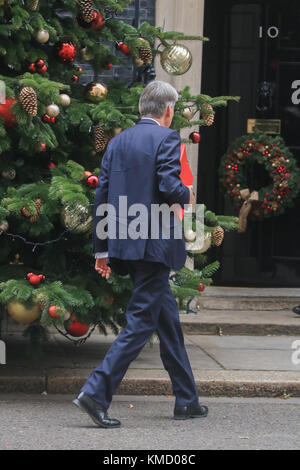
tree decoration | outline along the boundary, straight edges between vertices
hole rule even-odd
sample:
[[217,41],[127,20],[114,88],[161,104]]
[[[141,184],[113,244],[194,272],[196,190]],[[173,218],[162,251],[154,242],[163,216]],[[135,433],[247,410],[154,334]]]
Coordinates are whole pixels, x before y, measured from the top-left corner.
[[57,117],[60,113],[59,107],[56,104],[52,103],[52,104],[47,106],[46,109],[46,113],[51,117]]
[[26,2],[27,6],[30,11],[36,11],[37,8],[39,4],[39,0],[27,0]]
[[134,64],[138,67],[142,66],[144,64],[151,64],[153,58],[151,45],[150,45],[149,41],[143,38],[138,38],[137,41],[137,54],[134,54],[133,59]]
[[1,174],[3,178],[10,180],[14,180],[16,176],[16,170],[13,168],[9,168],[5,170],[3,170]]
[[198,291],[201,292],[203,292],[205,289],[205,287],[203,283],[200,283],[198,287]]
[[[200,254],[204,253],[210,248],[212,243],[212,239],[211,232],[206,232],[204,235],[204,241],[202,245],[201,241],[201,237],[197,237],[195,241],[191,242],[186,242],[186,250],[192,253],[196,254]],[[195,231],[199,233],[200,229]]]
[[32,87],[25,87],[21,90],[20,94],[19,99],[22,106],[25,111],[31,116],[36,116],[37,112],[37,95],[35,91]]
[[224,230],[221,226],[217,226],[216,229],[213,230],[211,236],[212,234],[212,242],[215,246],[219,246],[222,244],[224,237]]
[[64,107],[68,107],[70,105],[71,101],[71,99],[69,95],[65,94],[60,94],[59,100],[59,104],[60,104]]
[[28,70],[32,73],[38,73],[43,74],[47,72],[47,66],[43,59],[38,59],[35,62],[30,64],[28,68]]
[[36,35],[36,39],[39,43],[44,44],[48,42],[50,36],[48,31],[44,29],[42,29],[38,31]]
[[24,217],[30,218],[30,222],[33,223],[37,221],[41,210],[42,204],[41,200],[39,199],[37,199],[34,204],[35,209],[35,213],[33,213],[33,210],[31,206],[27,207],[23,207],[21,212]]
[[94,81],[87,84],[85,91],[85,95],[88,100],[94,103],[98,103],[107,97],[108,90],[107,86],[103,82]]
[[87,185],[92,189],[96,188],[96,187],[98,183],[98,177],[95,175],[92,175],[88,176],[88,177],[86,181]]
[[161,65],[166,72],[171,75],[181,75],[185,73],[189,70],[192,65],[192,55],[189,49],[185,46],[181,44],[174,44],[165,48],[160,57]]
[[7,311],[10,316],[17,322],[23,324],[27,324],[31,323],[39,318],[41,313],[40,306],[37,304],[30,308],[28,308],[24,305],[18,302],[9,302],[7,305]]
[[[296,197],[300,189],[300,171],[297,167],[296,160],[285,145],[283,140],[279,135],[276,138],[257,131],[253,134],[240,137],[233,142],[222,159],[219,170],[220,182],[224,191],[230,198],[236,207],[243,210],[240,214],[240,231],[245,231],[245,219],[249,213],[252,218],[260,220],[264,218],[276,215],[283,214],[287,208],[292,207],[293,201]],[[252,168],[254,164],[263,165],[269,175],[270,180],[270,184],[260,188],[257,182],[252,181],[253,187],[250,187],[247,179],[247,172]]]
[[198,106],[195,104],[193,104],[193,105],[185,107],[181,112],[181,115],[189,121],[193,118],[198,111]]
[[26,276],[27,279],[29,280],[30,284],[35,285],[39,285],[40,283],[45,281],[45,276],[41,274],[37,275],[33,273],[28,273]]
[[79,204],[68,204],[61,210],[61,219],[65,227],[69,230],[77,234],[91,232],[92,228],[92,223],[93,219],[89,212],[87,208]]
[[56,44],[54,49],[56,53],[57,58],[63,63],[67,63],[72,62],[74,61],[77,53],[77,49],[75,45],[72,41],[63,40],[56,43]]
[[87,29],[98,30],[104,27],[105,21],[102,15],[99,11],[93,10],[92,14],[93,16],[92,21],[86,21],[83,15],[81,15],[77,16],[77,21],[79,25],[80,26]]
[[12,127],[16,125],[15,117],[13,113],[12,113],[10,109],[13,104],[17,102],[17,100],[16,99],[6,98],[4,105],[0,103],[0,116],[5,119],[4,120],[4,125],[7,127]]
[[115,45],[116,49],[120,51],[126,55],[130,55],[131,53],[131,51],[129,47],[122,41],[117,41]]
[[[203,103],[202,105],[201,112],[202,118],[205,122],[206,126],[211,126],[214,122],[214,115],[213,108],[210,104],[206,103]],[[208,111],[209,111],[209,113],[205,112]],[[204,112],[203,110],[204,107]]]
[[100,152],[104,150],[107,144],[109,139],[105,133],[105,130],[103,126],[97,125],[98,126],[94,126],[93,130],[94,146],[95,152]]
[[81,14],[85,22],[88,23],[92,22],[94,18],[94,14],[95,10],[94,3],[92,0],[81,0],[77,2],[81,12]]
[[54,124],[55,122],[55,118],[54,116],[52,117],[47,114],[44,114],[42,118],[43,122],[51,124]]
[[65,328],[68,334],[74,337],[81,337],[85,335],[88,331],[89,330],[89,326],[77,320],[75,316],[73,315],[72,315],[70,320],[66,321],[65,324]]
[[195,144],[199,143],[201,139],[201,136],[199,132],[192,132],[189,136],[189,137],[192,141]]
[[87,62],[93,59],[94,58],[94,54],[92,52],[88,47],[85,47],[80,50],[82,60]]
[[8,230],[9,226],[9,224],[7,220],[3,220],[1,221],[0,222],[0,232],[4,231],[5,233]]

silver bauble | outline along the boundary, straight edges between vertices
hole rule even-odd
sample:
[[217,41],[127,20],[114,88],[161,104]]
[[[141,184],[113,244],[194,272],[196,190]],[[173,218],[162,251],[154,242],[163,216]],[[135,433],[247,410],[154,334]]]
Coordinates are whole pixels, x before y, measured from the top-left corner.
[[59,101],[60,104],[64,107],[66,107],[70,105],[71,101],[71,99],[69,95],[65,94],[60,94]]
[[43,29],[41,30],[39,30],[36,35],[36,38],[39,43],[43,44],[47,42],[48,42],[50,36],[48,31]]
[[82,233],[91,232],[93,219],[86,207],[79,204],[72,205],[68,203],[62,210],[61,215],[62,221],[65,227],[74,233]]
[[46,113],[51,117],[57,117],[60,113],[59,107],[56,104],[52,103],[46,107]]

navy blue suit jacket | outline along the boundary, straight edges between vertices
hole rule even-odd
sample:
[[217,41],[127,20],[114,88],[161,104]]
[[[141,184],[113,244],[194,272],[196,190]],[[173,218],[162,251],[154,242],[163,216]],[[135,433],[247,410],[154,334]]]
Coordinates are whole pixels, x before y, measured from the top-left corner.
[[[176,203],[182,207],[189,202],[190,194],[189,190],[181,181],[179,176],[181,171],[180,158],[180,137],[178,132],[162,126],[150,119],[144,118],[132,127],[124,131],[110,141],[103,157],[95,196],[93,245],[94,253],[108,251],[109,262],[114,259],[123,260],[145,260],[161,262],[172,269],[177,270],[183,268],[186,258],[185,242],[182,233],[180,239],[163,239],[160,230],[158,239],[144,238],[130,239],[120,239],[118,227],[115,239],[100,240],[97,234],[97,227],[100,221],[104,222],[105,214],[97,215],[97,209],[100,204],[108,203],[114,206],[116,223],[124,230],[139,214],[128,216],[127,220],[119,216],[119,196],[127,196],[127,206],[140,202],[146,206],[151,214],[151,204]],[[171,233],[174,226],[174,218],[171,213],[170,225]],[[151,222],[149,218],[149,235],[150,233]]]

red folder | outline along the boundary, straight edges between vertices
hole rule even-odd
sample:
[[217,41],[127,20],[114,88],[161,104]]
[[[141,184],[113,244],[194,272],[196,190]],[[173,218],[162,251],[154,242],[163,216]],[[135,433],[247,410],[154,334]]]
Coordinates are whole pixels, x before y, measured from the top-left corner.
[[[188,162],[187,157],[186,150],[186,146],[183,144],[181,144],[181,153],[180,157],[181,169],[180,177],[182,181],[185,186],[188,186],[193,184],[193,175]],[[184,215],[184,209],[180,209],[179,217],[181,221],[182,220]]]

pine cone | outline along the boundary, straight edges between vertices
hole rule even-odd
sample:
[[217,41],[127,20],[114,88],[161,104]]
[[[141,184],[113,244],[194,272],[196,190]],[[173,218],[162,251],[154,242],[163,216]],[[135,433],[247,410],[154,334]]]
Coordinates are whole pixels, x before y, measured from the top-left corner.
[[[206,114],[202,112],[202,117],[205,122],[205,123],[207,126],[211,126],[214,122],[214,114]],[[203,108],[208,111],[213,111],[213,109],[211,105],[207,103],[203,103],[202,108],[203,110]]]
[[24,87],[21,91],[19,96],[20,102],[24,110],[31,116],[36,116],[37,112],[37,95],[35,91],[32,87]]
[[39,3],[39,0],[27,0],[28,9],[31,11],[36,11],[37,8]]
[[96,152],[100,152],[104,150],[107,144],[109,139],[108,138],[105,134],[105,131],[103,127],[99,125],[98,126],[94,126],[94,131],[93,129],[94,135],[94,148]]
[[40,199],[37,199],[34,204],[35,208],[37,212],[36,214],[30,217],[30,222],[33,223],[37,221],[39,217],[41,208],[42,207],[42,203]]
[[212,241],[215,246],[220,246],[222,243],[224,236],[224,230],[221,226],[217,226],[215,230],[212,231]]
[[85,22],[90,23],[94,18],[94,13],[95,9],[94,4],[92,0],[80,0],[79,2],[78,0],[78,5],[81,11],[81,14]]
[[139,59],[143,61],[143,63],[148,64],[150,64],[152,61],[152,50],[149,41],[145,40],[147,39],[139,38],[139,43],[143,42],[144,44],[144,46],[139,45],[138,47],[139,55]]

